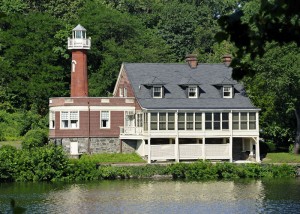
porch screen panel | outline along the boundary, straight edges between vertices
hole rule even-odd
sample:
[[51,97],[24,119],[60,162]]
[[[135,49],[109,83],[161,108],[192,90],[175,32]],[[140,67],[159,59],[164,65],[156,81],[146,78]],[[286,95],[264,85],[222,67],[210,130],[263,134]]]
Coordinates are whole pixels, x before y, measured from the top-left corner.
[[186,129],[189,130],[193,130],[193,124],[194,122],[193,113],[187,113],[186,116]]
[[202,128],[202,113],[195,113],[195,130],[201,130]]
[[232,114],[232,125],[234,130],[238,130],[239,128],[239,114],[240,113],[236,112]]
[[144,113],[144,131],[147,131],[148,129],[148,113]]
[[175,113],[168,113],[168,130],[175,130]]
[[214,130],[220,130],[221,126],[220,125],[221,120],[220,122],[220,113],[214,113],[214,119],[213,117],[214,121],[213,123],[214,125]]
[[222,129],[224,130],[229,129],[229,113],[222,113]]
[[159,130],[166,130],[166,113],[159,113]]
[[205,113],[205,129],[208,130],[212,130],[212,113]]
[[157,130],[158,127],[157,126],[158,118],[157,113],[151,113],[151,130]]
[[185,113],[178,113],[178,130],[185,130]]
[[250,112],[249,115],[249,129],[254,130],[256,129],[256,113],[254,112]]
[[239,113],[241,114],[240,123],[241,121],[240,126],[241,130],[247,130],[248,129],[247,124],[247,114],[248,113],[244,112]]

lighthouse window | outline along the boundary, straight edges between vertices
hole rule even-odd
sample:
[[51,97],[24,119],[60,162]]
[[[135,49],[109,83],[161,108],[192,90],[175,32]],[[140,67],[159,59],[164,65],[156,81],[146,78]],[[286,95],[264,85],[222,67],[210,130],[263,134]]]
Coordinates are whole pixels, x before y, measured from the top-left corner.
[[81,31],[75,31],[75,38],[78,38],[76,39],[81,38],[82,38],[82,36]]
[[72,72],[75,72],[76,68],[76,66],[77,62],[74,60],[72,60]]

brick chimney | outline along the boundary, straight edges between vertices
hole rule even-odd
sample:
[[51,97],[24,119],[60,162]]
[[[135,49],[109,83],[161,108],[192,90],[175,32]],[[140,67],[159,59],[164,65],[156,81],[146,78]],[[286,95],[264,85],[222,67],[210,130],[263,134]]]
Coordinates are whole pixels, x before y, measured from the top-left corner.
[[198,63],[197,56],[196,54],[190,54],[186,55],[186,61],[190,67],[190,68],[194,69],[197,68]]
[[227,67],[230,66],[232,59],[232,55],[230,54],[226,54],[222,56],[222,61]]

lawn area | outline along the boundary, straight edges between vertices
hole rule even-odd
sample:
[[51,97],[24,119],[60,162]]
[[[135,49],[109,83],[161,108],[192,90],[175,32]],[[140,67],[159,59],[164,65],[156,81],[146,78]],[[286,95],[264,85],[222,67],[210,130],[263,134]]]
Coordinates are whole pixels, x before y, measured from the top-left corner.
[[4,145],[9,145],[14,146],[19,149],[21,148],[21,141],[0,141],[0,147]]
[[144,163],[147,162],[140,157],[140,156],[135,153],[127,154],[113,153],[115,154],[109,154],[103,153],[105,154],[82,155],[79,161],[87,162],[100,163]]
[[263,158],[262,163],[300,163],[300,155],[298,155],[287,153],[281,152],[279,153],[268,153],[264,159]]

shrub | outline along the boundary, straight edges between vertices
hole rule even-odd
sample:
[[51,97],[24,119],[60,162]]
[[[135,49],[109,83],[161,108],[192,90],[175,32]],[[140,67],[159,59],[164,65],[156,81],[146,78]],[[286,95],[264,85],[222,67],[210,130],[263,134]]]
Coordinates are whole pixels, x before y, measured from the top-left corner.
[[268,152],[274,152],[276,150],[276,146],[273,142],[269,141],[267,141],[266,144],[268,147]]
[[145,166],[134,166],[126,167],[129,171],[130,175],[136,178],[148,178],[155,175],[165,175],[169,173],[168,167],[167,167],[163,165],[147,165]]
[[199,180],[214,179],[218,178],[217,169],[211,162],[203,161],[199,161],[191,164],[189,164],[189,167],[186,173],[186,178],[194,180]]
[[226,163],[217,163],[216,166],[218,177],[218,178],[231,179],[239,178],[241,174],[238,166],[237,165],[225,162]]
[[22,143],[22,148],[25,149],[31,149],[37,147],[41,147],[45,145],[48,141],[48,131],[40,129],[35,129],[37,130],[31,130],[27,132],[24,139]]
[[3,145],[0,149],[0,182],[11,181],[15,180],[14,179],[13,176],[14,178],[15,161],[17,150],[15,147],[8,145]]
[[289,147],[289,152],[290,154],[294,154],[295,150],[294,152],[294,144],[290,144]]
[[57,147],[53,145],[49,145],[47,146],[41,147],[29,150],[19,150],[17,154],[15,172],[14,176],[16,181],[46,181],[61,180],[68,175],[69,169],[69,160],[64,152],[61,147]]
[[177,163],[175,164],[171,164],[168,168],[169,175],[170,173],[174,179],[182,178],[186,178],[186,172],[187,172],[189,167],[188,166],[187,164],[181,163]]

